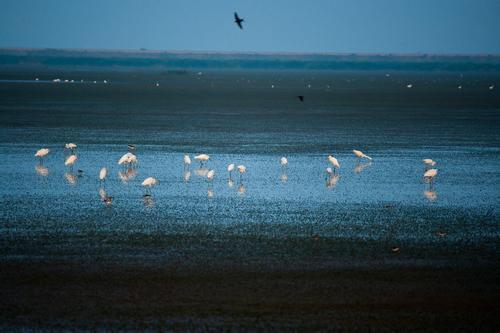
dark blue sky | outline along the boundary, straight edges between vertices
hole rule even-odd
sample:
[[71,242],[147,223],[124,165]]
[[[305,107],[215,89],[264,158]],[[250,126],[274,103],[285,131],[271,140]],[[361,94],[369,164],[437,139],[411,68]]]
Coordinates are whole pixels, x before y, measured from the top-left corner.
[[[165,0],[0,0],[0,47],[137,49],[141,48],[165,50],[210,51],[302,52],[411,53],[489,53],[500,54],[500,0],[296,0],[201,0],[197,1],[183,0],[171,1]],[[240,31],[233,22],[233,11],[238,12],[246,21],[244,30]]]

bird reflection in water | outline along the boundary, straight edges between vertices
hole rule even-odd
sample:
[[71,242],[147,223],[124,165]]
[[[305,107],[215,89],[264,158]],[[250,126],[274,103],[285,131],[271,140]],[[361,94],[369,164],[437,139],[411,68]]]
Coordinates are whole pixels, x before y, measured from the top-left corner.
[[183,176],[184,182],[187,182],[185,183],[189,182],[189,181],[191,177],[191,172],[189,170],[185,170],[187,171],[184,171]]
[[246,187],[241,183],[238,188],[237,191],[238,194],[240,195],[244,195],[246,191]]
[[143,203],[146,208],[153,208],[155,206],[155,202],[152,195],[148,194],[143,196]]
[[209,171],[209,169],[207,168],[201,167],[197,169],[195,169],[195,174],[198,176],[202,177],[206,177]]
[[280,175],[280,180],[282,183],[286,183],[288,180],[288,176],[286,172],[286,170],[282,170],[282,171]]
[[229,188],[233,188],[235,184],[233,180],[230,178],[228,180],[228,186]]
[[113,197],[107,195],[107,194],[104,188],[101,187],[99,190],[99,195],[103,203],[107,206],[111,206],[112,202],[113,202]]
[[428,200],[432,202],[433,201],[437,200],[437,193],[434,189],[430,188],[430,189],[424,191],[424,195]]
[[337,184],[340,178],[340,175],[338,174],[333,174],[327,178],[326,187],[329,189],[333,189]]
[[119,171],[118,173],[119,177],[122,181],[122,182],[126,183],[131,180],[134,179],[137,174],[137,169],[133,168],[128,168],[124,171]]
[[35,169],[38,175],[39,173],[39,175],[44,177],[48,176],[49,172],[48,168],[42,165],[43,164],[39,164],[35,166]]
[[369,162],[364,162],[366,163],[358,162],[356,165],[354,169],[353,168],[354,173],[358,173],[362,172],[362,171],[370,166],[371,166],[372,162],[371,161]]
[[68,184],[72,185],[76,185],[77,181],[77,177],[72,173],[70,172],[66,172],[64,176]]

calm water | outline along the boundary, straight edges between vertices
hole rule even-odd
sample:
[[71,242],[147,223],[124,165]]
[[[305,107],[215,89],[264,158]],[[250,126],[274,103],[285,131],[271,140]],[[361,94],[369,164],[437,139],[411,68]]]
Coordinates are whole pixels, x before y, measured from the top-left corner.
[[[103,233],[121,237],[130,234],[175,233],[234,234],[269,234],[274,237],[322,235],[332,237],[411,240],[417,243],[434,242],[436,230],[446,230],[448,242],[483,242],[495,250],[500,231],[496,214],[500,203],[500,79],[495,75],[430,73],[393,73],[389,76],[381,72],[353,73],[250,73],[228,72],[188,73],[184,75],[136,73],[47,73],[36,74],[40,81],[25,73],[4,74],[0,84],[0,208],[0,232],[3,236],[2,249],[5,255],[28,255],[53,253],[54,249],[15,247],[25,237],[42,238],[48,235],[81,237]],[[188,170],[181,163],[184,154],[208,153],[212,158],[205,166],[217,172],[213,185],[208,185],[195,160]],[[130,143],[136,144],[139,164],[135,170],[127,170],[116,164]],[[435,159],[439,172],[432,189],[423,180],[423,158]],[[78,160],[72,171],[64,165],[64,145],[67,141],[77,143]],[[328,154],[336,155],[341,165],[339,176],[328,183],[325,172]],[[245,164],[248,171],[241,181],[235,172],[230,183],[226,168],[228,163]],[[159,180],[150,197],[145,197],[141,182],[151,175]],[[351,149],[359,149],[373,157],[372,163],[358,162]],[[41,166],[33,154],[42,146],[52,150]],[[114,200],[111,206],[104,205],[99,196],[101,186]],[[98,180],[99,169],[104,166],[109,168],[108,180],[102,186]],[[289,166],[283,171],[278,163],[281,156],[289,157]],[[53,78],[84,80],[76,83],[52,83]],[[303,104],[295,97],[300,94],[306,96]]]

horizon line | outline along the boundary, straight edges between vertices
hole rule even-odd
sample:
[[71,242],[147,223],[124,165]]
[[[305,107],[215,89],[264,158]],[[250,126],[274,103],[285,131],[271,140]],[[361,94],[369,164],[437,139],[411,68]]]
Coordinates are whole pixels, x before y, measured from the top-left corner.
[[138,49],[119,49],[97,48],[77,48],[29,47],[0,47],[0,51],[45,51],[49,50],[56,51],[85,52],[90,52],[113,53],[111,52],[126,53],[155,54],[170,54],[187,55],[191,54],[200,55],[204,54],[211,55],[248,55],[277,56],[365,56],[379,56],[414,57],[425,56],[448,57],[500,57],[500,53],[437,53],[417,52],[413,53],[371,52],[317,52],[273,51],[228,51],[206,50],[169,50],[140,48]]

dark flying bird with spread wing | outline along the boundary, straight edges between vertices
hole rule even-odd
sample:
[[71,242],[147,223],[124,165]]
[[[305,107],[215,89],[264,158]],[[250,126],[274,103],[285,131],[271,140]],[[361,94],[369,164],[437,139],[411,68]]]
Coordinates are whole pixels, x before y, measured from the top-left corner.
[[240,29],[243,29],[242,22],[244,22],[244,19],[240,18],[236,12],[234,12],[234,16],[235,20],[234,22],[237,24]]

